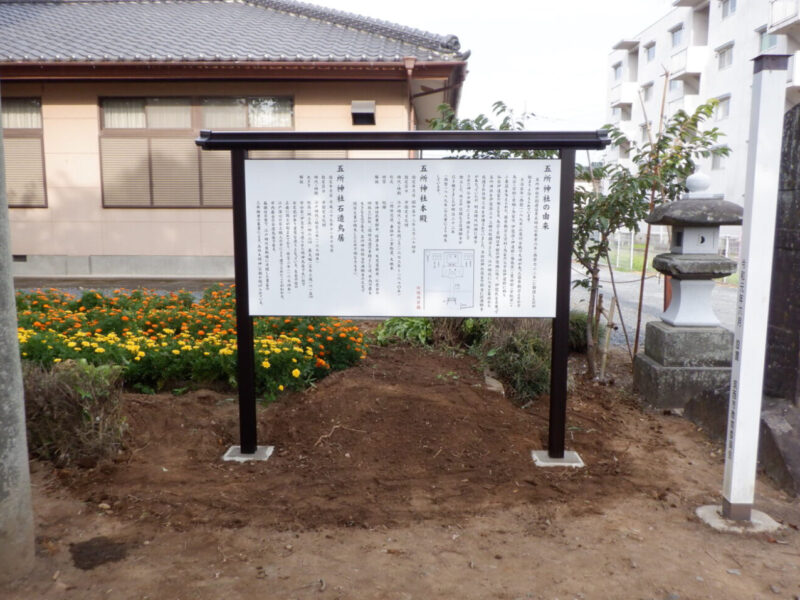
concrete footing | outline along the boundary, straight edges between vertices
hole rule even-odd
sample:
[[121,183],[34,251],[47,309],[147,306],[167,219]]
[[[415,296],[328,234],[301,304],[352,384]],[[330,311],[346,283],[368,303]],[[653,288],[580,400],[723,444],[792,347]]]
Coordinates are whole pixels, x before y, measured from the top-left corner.
[[224,461],[236,462],[267,461],[274,451],[274,446],[257,446],[255,454],[243,454],[241,451],[241,447],[237,445],[238,446],[231,446],[221,459]]
[[775,532],[782,526],[763,512],[756,510],[751,510],[750,521],[740,521],[727,519],[722,516],[722,507],[719,505],[708,505],[699,507],[696,511],[698,518],[715,530],[722,532],[742,534],[749,533]]
[[582,468],[586,466],[576,451],[565,451],[563,458],[553,458],[549,456],[548,451],[543,450],[541,451],[532,451],[531,454],[535,465],[539,467],[561,467]]

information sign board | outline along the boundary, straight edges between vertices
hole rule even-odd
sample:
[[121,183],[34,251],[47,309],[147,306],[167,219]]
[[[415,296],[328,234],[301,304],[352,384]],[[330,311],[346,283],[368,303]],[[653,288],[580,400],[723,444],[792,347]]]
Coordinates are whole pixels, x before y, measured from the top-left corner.
[[557,159],[527,160],[245,160],[245,180],[250,315],[554,317],[556,313],[556,286],[561,162]]

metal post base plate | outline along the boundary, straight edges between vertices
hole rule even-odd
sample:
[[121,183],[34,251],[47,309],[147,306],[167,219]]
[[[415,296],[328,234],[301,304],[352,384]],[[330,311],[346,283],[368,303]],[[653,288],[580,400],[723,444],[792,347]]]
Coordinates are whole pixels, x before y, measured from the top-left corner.
[[267,461],[274,451],[274,446],[257,446],[255,453],[251,454],[243,454],[241,451],[241,446],[231,446],[222,457],[223,461],[239,462],[260,461]]
[[576,451],[564,451],[564,458],[553,458],[549,456],[548,451],[544,450],[542,451],[532,451],[531,454],[535,465],[539,467],[563,467],[582,468],[586,466]]

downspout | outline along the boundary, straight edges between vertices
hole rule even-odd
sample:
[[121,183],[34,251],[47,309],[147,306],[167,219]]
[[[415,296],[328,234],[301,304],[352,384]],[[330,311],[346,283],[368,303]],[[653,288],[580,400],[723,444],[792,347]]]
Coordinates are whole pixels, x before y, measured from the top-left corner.
[[[415,120],[412,89],[413,74],[416,61],[416,57],[404,57],[404,65],[406,69],[407,96],[408,110],[407,130],[411,131],[415,129]],[[416,158],[417,154],[416,151],[410,150],[408,152],[408,158]]]

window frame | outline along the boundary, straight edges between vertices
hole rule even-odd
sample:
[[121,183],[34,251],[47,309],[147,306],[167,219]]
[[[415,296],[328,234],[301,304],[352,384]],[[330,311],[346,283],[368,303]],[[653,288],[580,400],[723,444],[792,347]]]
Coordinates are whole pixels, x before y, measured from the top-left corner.
[[710,164],[710,169],[713,171],[718,171],[726,169],[729,156],[720,155],[716,154],[712,154]]
[[641,86],[642,96],[644,102],[649,102],[652,98],[653,91],[654,87],[654,83],[652,81],[646,83]]
[[[7,208],[22,209],[40,209],[49,207],[48,194],[43,136],[43,129],[44,123],[42,113],[42,100],[40,96],[8,96],[0,99],[0,111],[2,111],[2,105],[11,100],[35,100],[38,104],[40,119],[40,126],[37,128],[2,128],[2,121],[0,121],[0,128],[4,140],[17,139],[38,139],[41,158],[41,178],[43,191],[42,204],[25,204],[13,203],[8,195],[6,187]],[[7,153],[7,146],[4,150],[4,157]],[[6,177],[6,186],[8,185],[8,177]]]
[[[763,53],[773,49],[777,47],[779,42],[777,34],[768,33],[766,26],[757,30],[759,37],[759,51]],[[765,40],[772,38],[773,42],[770,46],[765,46]]]
[[717,67],[718,71],[728,70],[733,65],[733,55],[734,43],[730,42],[721,46],[716,49],[717,61]]
[[737,8],[737,4],[736,0],[721,0],[720,4],[721,8],[721,17],[723,20],[729,18],[736,13]]
[[[730,117],[731,101],[731,94],[727,94],[722,96],[717,97],[718,104],[715,108],[714,113],[714,121],[722,121],[726,120]],[[722,114],[721,107],[725,107],[724,115]]]
[[618,62],[613,64],[612,67],[612,76],[614,83],[621,82],[623,78],[623,67],[622,60]]
[[[684,24],[680,23],[669,30],[671,46],[673,49],[681,47],[684,43]],[[678,38],[676,43],[676,34],[678,34]]]
[[[197,146],[198,203],[189,205],[184,203],[167,204],[155,203],[153,173],[153,154],[152,139],[178,139],[195,140],[203,126],[203,101],[211,99],[239,99],[264,98],[287,99],[292,103],[291,125],[283,127],[245,127],[246,131],[293,131],[295,127],[295,97],[291,94],[281,94],[271,95],[263,94],[235,95],[213,94],[195,95],[177,94],[173,96],[151,94],[144,96],[122,95],[107,95],[98,97],[99,139],[99,151],[102,209],[230,209],[233,204],[206,204],[204,194],[202,149]],[[143,139],[147,141],[149,204],[107,204],[104,175],[102,143],[102,139]],[[150,128],[147,122],[147,99],[185,99],[189,101],[190,111],[190,128]],[[110,100],[123,100],[125,99],[136,100],[141,99],[145,101],[145,128],[118,128],[105,126],[104,102]]]
[[643,47],[646,62],[649,63],[655,60],[656,43],[655,41],[651,41]]

